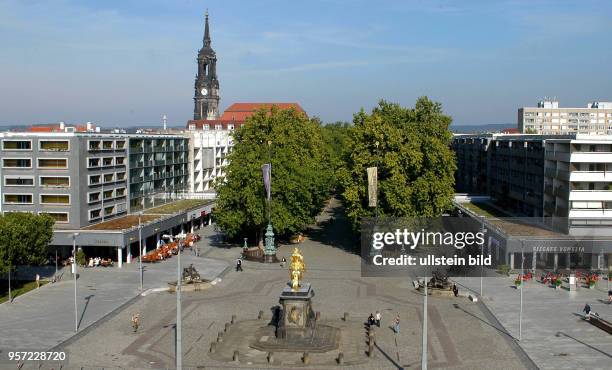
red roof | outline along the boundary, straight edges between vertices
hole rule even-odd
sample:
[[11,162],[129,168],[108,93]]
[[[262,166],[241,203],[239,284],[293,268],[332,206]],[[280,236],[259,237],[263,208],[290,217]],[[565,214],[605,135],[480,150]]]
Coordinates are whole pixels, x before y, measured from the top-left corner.
[[[64,125],[63,129],[59,123],[58,124],[54,124],[34,125],[30,126],[25,129],[26,132],[51,133],[52,132],[66,132],[65,128],[74,128],[74,132],[88,132],[87,125]],[[95,130],[96,126],[92,124],[92,130]]]
[[225,110],[220,120],[237,121],[244,121],[247,117],[251,116],[254,112],[263,108],[267,110],[271,109],[272,106],[276,106],[279,110],[284,110],[293,108],[300,112],[306,113],[301,106],[297,103],[234,103]]

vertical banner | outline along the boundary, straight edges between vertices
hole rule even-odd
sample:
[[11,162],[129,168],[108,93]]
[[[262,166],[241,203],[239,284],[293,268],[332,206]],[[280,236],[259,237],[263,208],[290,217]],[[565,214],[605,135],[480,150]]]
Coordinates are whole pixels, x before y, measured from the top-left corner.
[[377,167],[367,167],[368,189],[368,199],[369,199],[368,203],[369,207],[377,207]]
[[267,163],[267,164],[262,165],[262,171],[264,187],[266,195],[266,199],[270,201],[271,195],[271,164]]

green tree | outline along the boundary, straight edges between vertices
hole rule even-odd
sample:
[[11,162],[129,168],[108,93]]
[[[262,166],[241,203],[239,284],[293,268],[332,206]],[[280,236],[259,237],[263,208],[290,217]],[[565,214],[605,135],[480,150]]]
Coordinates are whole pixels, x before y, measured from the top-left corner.
[[326,162],[321,133],[321,123],[316,119],[310,119],[304,114],[293,109],[281,110],[274,106],[269,110],[260,110],[247,119],[246,123],[234,134],[235,147],[228,157],[229,162],[225,181],[216,182],[218,195],[216,210],[216,222],[229,238],[257,235],[261,236],[267,222],[267,212],[261,168],[264,163],[272,162],[272,185],[271,220],[276,234],[286,236],[297,232],[314,221],[314,217],[320,210],[329,193],[331,177],[330,169]]
[[[335,173],[343,166],[350,148],[349,147],[350,132],[352,128],[351,124],[347,122],[337,122],[333,123],[329,123],[323,126],[322,127],[322,137],[324,142],[327,161],[331,170]],[[334,188],[337,184],[338,175],[332,177]]]
[[0,216],[0,272],[5,273],[13,269],[18,265],[39,265],[46,262],[47,247],[52,239],[54,219],[47,214],[36,215],[31,213],[11,212]]
[[360,218],[374,216],[374,209],[368,207],[366,167],[378,167],[378,207],[379,215],[402,217],[433,217],[441,214],[450,208],[454,193],[454,175],[456,168],[454,153],[450,149],[452,134],[449,128],[452,118],[443,114],[441,104],[430,100],[426,97],[422,97],[417,100],[414,108],[404,108],[396,104],[380,101],[369,115],[363,109],[354,116],[354,126],[350,136],[350,145],[351,151],[347,158],[346,166],[340,173],[343,190],[342,194],[348,217],[357,230]]

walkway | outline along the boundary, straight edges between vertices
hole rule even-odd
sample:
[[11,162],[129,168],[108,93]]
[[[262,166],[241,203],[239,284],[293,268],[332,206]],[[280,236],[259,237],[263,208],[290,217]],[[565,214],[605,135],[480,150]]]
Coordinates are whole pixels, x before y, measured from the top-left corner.
[[[13,302],[0,305],[0,353],[10,350],[47,350],[64,341],[74,335],[75,322],[74,307],[74,284],[69,269],[65,269],[62,281],[52,284],[48,284],[37,290],[16,298]],[[79,269],[79,278],[77,284],[77,295],[79,330],[84,329],[138,296],[139,288],[138,261],[134,260],[132,264],[125,264],[123,268],[95,268]],[[176,280],[178,259],[174,257],[159,263],[144,265],[144,289],[167,287],[167,282]],[[218,276],[228,267],[228,263],[220,260],[202,257],[195,257],[191,251],[186,250],[181,259],[184,266],[193,264],[203,278],[211,280]],[[205,237],[198,244],[203,249],[207,248],[207,241]]]

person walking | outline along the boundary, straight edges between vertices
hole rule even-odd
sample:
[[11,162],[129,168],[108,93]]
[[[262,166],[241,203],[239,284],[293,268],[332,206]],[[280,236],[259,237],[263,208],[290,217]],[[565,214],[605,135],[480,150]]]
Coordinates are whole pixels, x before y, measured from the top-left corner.
[[286,258],[284,257],[282,257],[281,262],[281,267],[284,268],[286,263]]
[[381,315],[380,311],[377,310],[375,314],[375,322],[376,326],[380,328],[381,324]]
[[399,313],[398,313],[394,321],[393,328],[393,329],[396,334],[399,334],[400,328],[400,317]]
[[37,289],[40,288],[40,275],[37,273],[35,277]]
[[583,313],[584,312],[586,317],[588,318],[590,314],[591,310],[590,304],[586,303],[583,309]]
[[611,304],[612,304],[612,290],[611,288],[608,292],[608,303]]
[[372,327],[375,323],[375,319],[373,314],[371,312],[370,315],[368,317],[367,321],[368,327]]
[[236,271],[243,271],[242,266],[242,261],[239,257],[236,262]]
[[458,297],[458,289],[455,283],[453,283],[452,290],[454,294],[455,297]]

